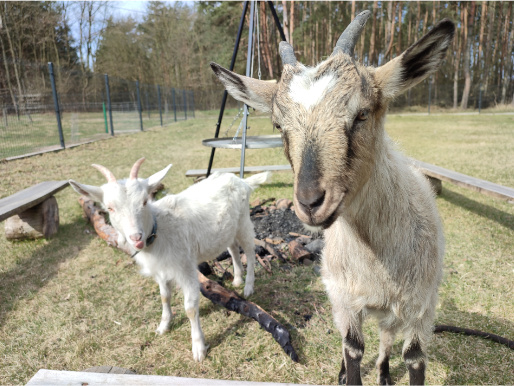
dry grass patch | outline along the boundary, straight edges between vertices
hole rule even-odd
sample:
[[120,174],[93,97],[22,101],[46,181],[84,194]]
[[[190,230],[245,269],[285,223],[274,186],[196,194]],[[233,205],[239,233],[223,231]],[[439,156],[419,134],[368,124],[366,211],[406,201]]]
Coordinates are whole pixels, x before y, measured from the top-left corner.
[[[259,267],[256,271],[256,292],[250,299],[259,304],[290,329],[301,362],[295,365],[283,352],[273,339],[254,322],[219,307],[202,298],[200,305],[202,325],[210,351],[202,364],[194,363],[191,352],[190,327],[183,309],[181,292],[175,290],[173,304],[175,316],[170,332],[160,337],[154,333],[160,319],[161,307],[158,287],[152,279],[143,278],[128,256],[107,246],[84,220],[74,191],[66,189],[56,195],[60,207],[61,227],[54,239],[11,243],[0,239],[0,384],[24,384],[41,368],[79,371],[93,366],[110,365],[134,369],[137,373],[194,377],[317,384],[335,384],[341,357],[341,338],[332,321],[331,308],[321,282],[312,267],[273,265],[273,277]],[[437,322],[484,330],[514,338],[514,279],[514,206],[444,183],[443,194],[437,200],[447,237],[447,249]],[[198,118],[141,133],[120,136],[64,151],[0,164],[0,193],[5,196],[44,180],[74,179],[89,184],[102,184],[104,177],[89,165],[97,162],[108,167],[119,177],[126,177],[133,162],[142,156],[148,158],[141,170],[141,176],[148,176],[170,163],[175,164],[163,182],[169,192],[181,191],[193,182],[184,176],[186,169],[207,168],[210,149],[201,146],[201,140],[213,136],[217,113],[202,113]],[[421,160],[509,186],[514,186],[512,116],[393,116],[388,119],[389,130],[408,154]],[[426,382],[433,384],[514,384],[514,352],[497,344],[474,338],[446,334],[434,336]],[[376,383],[374,364],[378,354],[378,331],[375,321],[365,323],[366,349],[363,365],[364,383]],[[257,190],[252,198],[292,198],[292,179],[290,173],[275,173],[271,184]],[[281,148],[247,151],[247,165],[286,164]],[[393,382],[408,384],[408,376],[401,358],[401,340],[394,345],[391,366]],[[214,167],[239,166],[239,151],[217,150]],[[251,135],[271,134],[270,120],[258,117],[250,120]]]

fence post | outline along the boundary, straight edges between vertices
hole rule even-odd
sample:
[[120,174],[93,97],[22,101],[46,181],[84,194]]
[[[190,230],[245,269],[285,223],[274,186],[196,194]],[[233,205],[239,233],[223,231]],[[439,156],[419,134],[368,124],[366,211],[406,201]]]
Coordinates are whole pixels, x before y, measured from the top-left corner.
[[172,88],[172,99],[174,114],[174,119],[175,123],[177,121],[176,106],[176,99],[175,90],[176,89]]
[[141,103],[140,92],[139,81],[136,81],[137,100],[137,104],[140,122],[140,130],[143,131],[142,111],[142,107]]
[[187,103],[186,90],[183,90],[183,100],[184,110],[185,120],[187,120]]
[[61,147],[62,147],[64,150],[65,146],[62,127],[61,120],[58,98],[55,82],[55,78],[54,73],[53,64],[54,63],[50,62],[48,63],[49,67],[49,71],[52,90],[55,108],[57,123]]
[[431,93],[432,81],[433,80],[429,79],[429,89],[428,106],[428,114],[430,114],[431,98]]
[[114,132],[112,114],[112,109],[110,93],[109,80],[108,75],[106,74],[103,76],[105,77],[106,93],[106,94],[108,105],[109,118],[111,131],[111,136],[114,136]]
[[145,97],[146,101],[146,108],[148,113],[148,117],[149,119],[151,118],[150,111],[149,100],[148,93],[148,89],[146,89],[145,93],[146,99]]
[[192,107],[193,118],[195,118],[195,107],[194,94],[194,90],[191,90]]
[[162,112],[161,97],[161,92],[160,85],[157,86],[158,96],[158,103],[159,109],[160,121],[160,125],[163,126]]
[[103,112],[105,127],[105,131],[106,133],[110,132],[108,130],[108,124],[106,111],[105,102],[104,100],[103,105]]

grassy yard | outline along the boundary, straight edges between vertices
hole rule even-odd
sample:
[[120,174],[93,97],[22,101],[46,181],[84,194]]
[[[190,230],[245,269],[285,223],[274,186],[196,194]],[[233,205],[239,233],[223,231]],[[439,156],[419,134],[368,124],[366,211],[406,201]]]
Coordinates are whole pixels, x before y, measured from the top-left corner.
[[[41,368],[79,371],[95,366],[110,365],[133,369],[140,374],[316,384],[336,384],[341,358],[341,338],[332,321],[331,308],[320,280],[312,267],[274,265],[272,277],[258,266],[256,273],[256,293],[249,299],[259,304],[290,329],[301,363],[295,364],[282,351],[272,338],[254,322],[201,299],[200,308],[202,326],[210,348],[206,360],[199,365],[193,361],[190,344],[190,327],[183,309],[181,290],[175,291],[173,310],[176,315],[170,333],[160,336],[153,333],[160,319],[161,308],[158,286],[152,279],[142,277],[129,257],[109,247],[94,234],[94,230],[84,219],[74,191],[66,189],[56,195],[59,204],[61,227],[53,239],[11,243],[0,236],[0,384],[24,384]],[[436,199],[445,227],[447,243],[444,273],[436,322],[483,330],[514,339],[514,205],[444,183],[443,194]],[[163,181],[169,193],[181,191],[193,182],[184,176],[186,170],[207,167],[210,149],[201,146],[201,140],[213,136],[217,112],[197,113],[197,118],[129,135],[118,136],[64,151],[0,164],[0,197],[5,196],[44,180],[74,179],[87,184],[103,184],[105,178],[89,165],[96,162],[105,165],[119,178],[126,177],[133,162],[142,156],[147,158],[139,174],[146,177],[172,163],[174,167]],[[411,157],[514,188],[514,115],[436,115],[430,116],[390,115],[386,128],[402,149]],[[514,384],[514,352],[503,346],[476,338],[445,334],[435,336],[429,353],[427,384]],[[374,364],[378,355],[377,323],[369,321],[365,323],[366,351],[363,361],[363,382],[376,383]],[[253,198],[292,198],[292,177],[286,172],[274,174],[271,184],[256,190]],[[247,150],[247,165],[286,164],[282,149]],[[393,381],[398,384],[408,384],[408,374],[401,358],[402,342],[398,339],[394,346],[391,367]],[[215,167],[239,166],[239,151],[225,149],[216,151]],[[269,119],[257,116],[250,119],[250,135],[271,134]],[[236,111],[226,114],[223,132]]]

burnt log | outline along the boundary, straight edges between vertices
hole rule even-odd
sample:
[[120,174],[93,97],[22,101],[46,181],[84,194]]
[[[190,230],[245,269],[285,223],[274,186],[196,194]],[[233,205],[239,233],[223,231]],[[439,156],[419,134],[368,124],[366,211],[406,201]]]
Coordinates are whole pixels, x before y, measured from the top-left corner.
[[[288,330],[284,327],[273,317],[258,305],[239,296],[235,291],[229,290],[204,276],[199,270],[198,277],[200,284],[200,289],[203,296],[210,300],[215,304],[220,305],[230,310],[251,318],[258,322],[262,328],[269,332],[286,353],[290,356],[293,361],[299,362],[299,359],[291,343],[291,338]],[[117,231],[110,225],[106,223],[104,213],[95,205],[93,201],[82,196],[78,199],[88,220],[92,223],[99,237],[108,243],[108,245],[115,247],[130,255],[131,251],[117,243]]]

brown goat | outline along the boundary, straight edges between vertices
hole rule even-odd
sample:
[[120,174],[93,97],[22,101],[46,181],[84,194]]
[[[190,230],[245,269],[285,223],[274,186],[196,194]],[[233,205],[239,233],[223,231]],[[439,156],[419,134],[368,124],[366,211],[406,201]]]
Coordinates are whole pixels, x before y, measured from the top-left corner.
[[431,339],[439,283],[441,279],[444,242],[442,227],[431,188],[426,180],[395,147],[383,128],[389,101],[435,72],[442,62],[454,35],[454,23],[445,19],[402,54],[381,67],[366,67],[354,61],[353,50],[370,12],[364,11],[358,15],[341,36],[331,56],[315,67],[305,67],[296,60],[293,49],[287,42],[280,42],[280,52],[284,65],[281,81],[273,84],[238,75],[211,62],[211,67],[232,96],[259,110],[270,112],[273,124],[281,132],[286,156],[294,172],[294,201],[297,215],[306,225],[323,228],[326,242],[322,260],[322,276],[333,307],[334,320],[344,339],[342,368],[339,377],[340,383],[361,384],[360,365],[364,349],[362,322],[368,314],[378,318],[380,329],[380,350],[377,366],[379,384],[390,384],[389,357],[396,332],[404,336],[403,356],[408,368],[411,384],[424,384],[427,342]]

